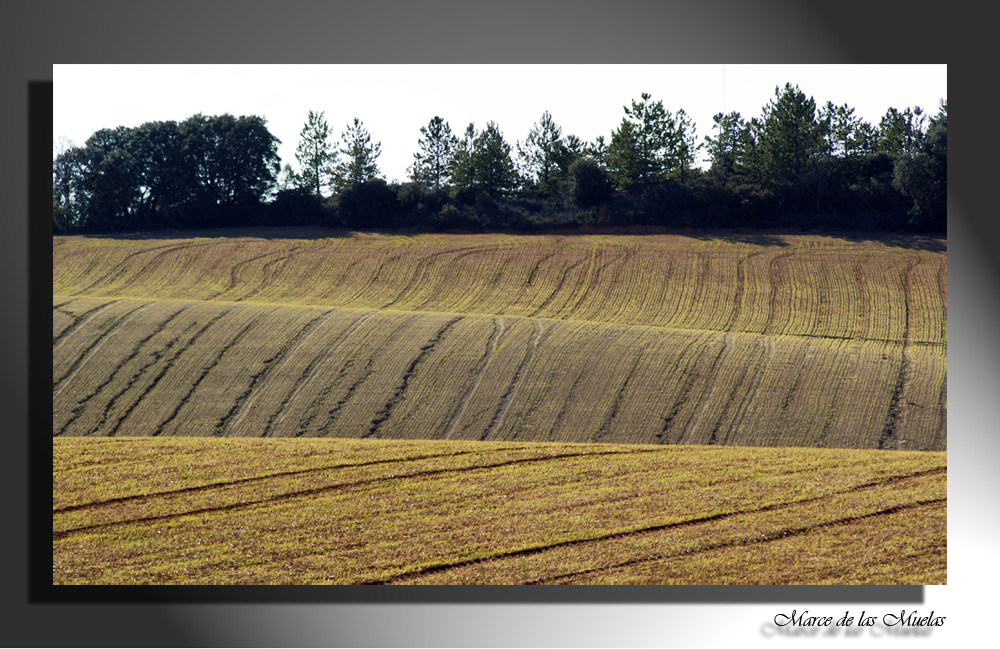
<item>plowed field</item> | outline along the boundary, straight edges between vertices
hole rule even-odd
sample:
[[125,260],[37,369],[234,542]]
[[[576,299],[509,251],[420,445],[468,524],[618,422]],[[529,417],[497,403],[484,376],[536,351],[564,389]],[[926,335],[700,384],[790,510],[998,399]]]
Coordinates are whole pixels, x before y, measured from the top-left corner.
[[338,232],[258,232],[164,238],[57,237],[53,241],[53,582],[57,584],[926,584],[946,582],[947,242],[915,237],[859,238],[798,235],[398,235]]
[[486,442],[236,439],[235,438],[55,439],[53,581],[60,584],[698,584],[928,584],[945,582],[946,486],[945,453],[720,447]]
[[53,346],[54,436],[118,436],[147,435],[416,438],[580,442],[671,443],[946,450],[946,260],[942,241],[915,239],[863,241],[813,236],[716,238],[670,235],[627,236],[355,235],[312,239],[238,238],[119,239],[60,237],[54,243]]

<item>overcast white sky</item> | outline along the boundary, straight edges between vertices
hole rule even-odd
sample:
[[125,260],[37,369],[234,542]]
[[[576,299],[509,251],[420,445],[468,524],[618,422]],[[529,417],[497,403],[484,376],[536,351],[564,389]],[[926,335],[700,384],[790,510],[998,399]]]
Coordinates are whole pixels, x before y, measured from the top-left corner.
[[387,180],[405,181],[421,129],[437,114],[449,123],[454,134],[460,136],[471,121],[480,129],[493,120],[511,146],[522,140],[547,109],[564,132],[592,142],[600,134],[608,141],[624,115],[623,107],[646,91],[673,113],[683,108],[695,122],[699,141],[710,134],[714,113],[738,111],[746,119],[759,116],[777,88],[791,81],[821,106],[828,101],[853,107],[856,115],[876,126],[888,108],[920,107],[934,115],[941,99],[947,99],[947,65],[297,65],[53,65],[53,139],[82,145],[97,129],[139,125],[147,121],[183,120],[193,115],[258,115],[266,118],[269,129],[281,142],[278,150],[283,162],[298,168],[294,153],[309,110],[323,111],[337,142],[349,123],[357,116],[381,147],[379,169]]

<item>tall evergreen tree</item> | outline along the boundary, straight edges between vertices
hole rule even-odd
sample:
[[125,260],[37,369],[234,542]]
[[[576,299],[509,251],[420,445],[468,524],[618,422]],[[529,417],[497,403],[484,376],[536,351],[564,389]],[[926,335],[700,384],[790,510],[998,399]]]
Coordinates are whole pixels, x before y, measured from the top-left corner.
[[489,122],[486,128],[475,139],[473,149],[473,157],[476,185],[490,197],[494,198],[511,193],[518,188],[519,178],[511,155],[512,151],[511,147],[504,139],[499,127],[493,122]]
[[913,154],[900,156],[895,165],[892,184],[902,193],[912,200],[912,206],[910,211],[911,223],[921,227],[942,231],[946,229],[947,217],[947,103],[942,101],[937,114],[931,120],[924,137],[922,137],[919,150]]
[[595,142],[584,144],[579,156],[577,157],[590,156],[598,165],[605,166],[605,157],[608,146],[603,135],[595,137]]
[[421,127],[420,132],[423,137],[418,140],[419,151],[414,154],[414,161],[410,169],[410,176],[412,180],[431,190],[437,191],[447,184],[450,178],[453,159],[458,142],[458,138],[452,134],[449,124],[439,116],[434,116],[426,127]]
[[330,185],[338,159],[338,152],[329,141],[330,129],[323,112],[315,112],[310,110],[305,124],[300,135],[300,141],[295,154],[301,168],[301,172],[298,177],[300,183],[317,197],[322,198],[323,189]]
[[640,158],[637,129],[632,122],[624,118],[612,135],[604,155],[604,160],[611,178],[619,190],[628,192],[641,185],[644,167],[641,165]]
[[819,112],[819,120],[824,129],[824,135],[829,154],[835,157],[844,158],[859,155],[867,149],[866,137],[867,133],[862,120],[854,114],[855,110],[846,104],[837,106],[828,101]]
[[678,175],[682,181],[686,180],[688,174],[695,166],[697,161],[696,156],[703,145],[697,141],[696,125],[683,109],[679,109],[670,121],[671,130],[670,139],[671,148],[668,152],[668,164]]
[[887,153],[892,156],[911,155],[919,151],[924,135],[924,126],[926,118],[923,111],[919,106],[901,111],[890,107],[882,118],[878,128],[878,149]]
[[474,192],[481,193],[493,198],[512,193],[518,188],[520,181],[511,153],[511,147],[504,139],[497,125],[490,121],[484,131],[477,131],[473,123],[469,124],[455,151],[452,168],[452,178],[455,190],[459,192]]
[[461,139],[457,143],[452,156],[451,166],[449,170],[452,182],[456,190],[460,191],[471,189],[476,185],[475,176],[474,145],[477,134],[474,123],[469,123],[466,128]]
[[546,195],[551,194],[568,166],[567,160],[569,152],[563,140],[562,129],[554,121],[550,113],[545,110],[540,120],[533,125],[524,143],[517,142],[518,152],[527,176],[531,178],[540,193]]
[[740,132],[739,151],[737,158],[737,175],[744,182],[752,185],[761,186],[765,183],[766,174],[764,154],[762,145],[764,125],[760,118],[755,117],[746,122]]
[[805,95],[798,87],[788,83],[783,89],[775,88],[775,97],[763,110],[763,128],[759,144],[767,183],[774,185],[793,184],[801,178],[824,151],[825,147],[823,127],[817,119],[815,99]]
[[347,129],[342,135],[342,142],[340,153],[344,156],[344,160],[337,164],[334,183],[337,193],[341,193],[346,189],[354,187],[374,178],[379,175],[377,160],[381,152],[381,143],[372,144],[370,135],[358,118],[354,118],[353,123],[348,125]]
[[741,137],[745,124],[739,112],[732,112],[727,114],[717,113],[713,117],[715,137],[705,136],[705,140],[708,150],[711,171],[724,179],[732,177],[736,172],[740,159],[741,147]]
[[645,186],[659,181],[671,167],[670,157],[673,152],[674,136],[672,120],[673,116],[664,108],[662,101],[652,102],[650,93],[642,93],[640,102],[633,100],[630,107],[624,107],[627,120],[633,124],[635,151],[635,173],[634,184]]

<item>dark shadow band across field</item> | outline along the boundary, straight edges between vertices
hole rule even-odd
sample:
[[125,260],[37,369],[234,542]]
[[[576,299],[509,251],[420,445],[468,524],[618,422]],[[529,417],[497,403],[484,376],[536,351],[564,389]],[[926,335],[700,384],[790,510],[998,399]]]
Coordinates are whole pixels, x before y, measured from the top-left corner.
[[165,229],[127,232],[112,231],[76,234],[72,236],[93,239],[132,240],[189,239],[198,238],[225,239],[246,237],[269,240],[286,239],[309,240],[343,238],[361,235],[416,237],[423,235],[508,235],[528,237],[559,236],[571,237],[608,236],[650,236],[675,235],[703,241],[718,241],[759,246],[788,247],[788,236],[822,236],[854,243],[877,242],[887,246],[932,252],[947,252],[947,235],[891,232],[874,232],[870,233],[784,229],[763,230],[755,229],[707,229],[669,228],[653,226],[598,226],[556,227],[527,230],[508,229],[458,230],[431,230],[408,228],[348,228],[332,226],[243,226],[231,227]]

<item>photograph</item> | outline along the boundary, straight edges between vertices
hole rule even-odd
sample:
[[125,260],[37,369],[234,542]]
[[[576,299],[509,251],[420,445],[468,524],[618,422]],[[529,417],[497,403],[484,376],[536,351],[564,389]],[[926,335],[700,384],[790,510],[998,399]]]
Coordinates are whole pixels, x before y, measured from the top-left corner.
[[[441,1],[51,2],[2,8],[5,220],[1,397],[9,432],[0,479],[7,494],[5,636],[12,647],[766,647],[820,644],[978,646],[994,634],[991,589],[998,575],[996,398],[1000,387],[1000,234],[995,211],[989,68],[992,23],[970,7],[899,9],[867,3],[537,0],[499,4]],[[959,112],[948,139],[948,104]]]
[[947,585],[948,410],[947,65],[577,64],[360,64],[356,65],[56,64],[52,70],[52,585],[120,586]]

